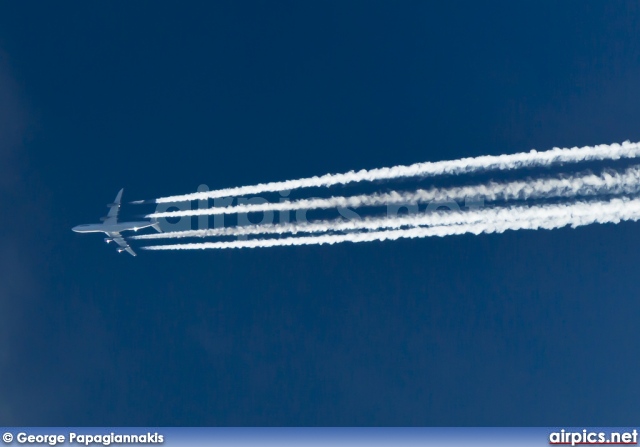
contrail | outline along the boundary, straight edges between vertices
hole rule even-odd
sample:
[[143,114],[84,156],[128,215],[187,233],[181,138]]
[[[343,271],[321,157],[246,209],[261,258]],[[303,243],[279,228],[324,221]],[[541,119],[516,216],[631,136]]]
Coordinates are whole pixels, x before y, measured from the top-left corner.
[[[196,243],[188,244],[160,245],[143,247],[148,250],[180,250],[248,248],[328,244],[348,242],[364,242],[394,240],[406,238],[440,237],[468,233],[477,234],[484,233],[503,232],[507,230],[532,229],[554,229],[569,225],[574,228],[595,223],[618,223],[625,220],[636,221],[640,219],[640,199],[623,199],[613,199],[607,202],[578,202],[562,205],[549,205],[525,207],[521,210],[510,209],[513,219],[487,221],[430,227],[420,227],[394,230],[322,235],[318,236],[292,237],[277,239],[263,239],[240,241]],[[549,207],[562,212],[557,215],[545,215],[544,209]],[[527,213],[532,214],[539,217],[527,218]]]
[[[401,216],[368,217],[363,219],[345,220],[341,219],[327,220],[309,223],[266,224],[257,225],[239,226],[211,229],[192,230],[162,233],[156,233],[134,236],[130,238],[141,240],[175,238],[237,236],[275,234],[318,233],[363,230],[397,229],[402,227],[439,226],[470,224],[481,222],[500,222],[527,219],[548,219],[561,217],[567,213],[567,204],[556,204],[555,205],[533,206],[520,205],[495,207],[469,211],[438,211]],[[591,213],[602,213],[601,205],[612,203],[605,201],[596,202],[575,202],[587,205],[578,209],[582,216]]]
[[606,193],[610,194],[633,193],[640,191],[640,166],[634,166],[621,173],[604,171],[601,175],[587,173],[557,178],[531,179],[501,183],[492,181],[485,184],[459,187],[422,189],[411,192],[393,192],[345,197],[316,198],[272,203],[249,204],[202,209],[159,212],[147,215],[148,218],[175,217],[199,215],[209,215],[292,210],[343,207],[356,208],[370,206],[384,206],[392,204],[411,204],[447,200],[463,200],[471,198],[482,198],[486,200],[502,200],[559,197],[590,196]]
[[[523,168],[547,166],[559,163],[571,163],[594,160],[629,158],[637,158],[640,154],[640,144],[626,141],[621,144],[617,144],[566,148],[554,148],[550,150],[539,152],[535,150],[516,154],[490,155],[445,161],[420,163],[404,166],[355,171],[337,174],[327,174],[323,176],[238,187],[159,198],[151,201],[153,203],[166,203],[224,197],[251,195],[267,192],[274,192],[309,187],[321,187],[365,181],[385,180],[408,177],[425,176],[433,176],[445,174],[460,174],[491,170],[507,170]],[[145,203],[149,201],[138,201],[133,203]]]

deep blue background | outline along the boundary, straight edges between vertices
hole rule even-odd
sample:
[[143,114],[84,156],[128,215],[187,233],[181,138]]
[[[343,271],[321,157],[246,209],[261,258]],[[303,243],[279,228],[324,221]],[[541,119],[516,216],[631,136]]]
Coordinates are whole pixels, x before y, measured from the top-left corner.
[[638,301],[639,224],[602,225],[583,228],[363,244],[204,252],[143,252],[136,258],[118,254],[100,238],[71,233],[72,226],[97,220],[121,186],[128,200],[191,192],[202,182],[216,188],[431,160],[640,139],[640,12],[636,2],[531,1],[527,2],[236,1],[187,3],[155,2],[3,2],[0,6],[0,199],[2,210],[0,261],[0,425],[634,425],[640,416]]

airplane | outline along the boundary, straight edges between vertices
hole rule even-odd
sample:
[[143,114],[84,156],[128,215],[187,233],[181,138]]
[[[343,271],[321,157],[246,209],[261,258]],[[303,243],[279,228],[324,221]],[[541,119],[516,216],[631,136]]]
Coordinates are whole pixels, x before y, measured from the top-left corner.
[[104,239],[106,243],[114,242],[120,247],[116,250],[120,253],[125,251],[135,257],[136,254],[121,235],[121,231],[136,231],[143,228],[152,227],[158,232],[162,232],[158,222],[154,220],[150,221],[124,222],[118,222],[118,214],[120,207],[123,190],[122,188],[117,195],[113,203],[107,205],[110,209],[107,215],[99,220],[103,223],[95,224],[84,224],[73,227],[72,231],[79,233],[104,232],[108,237]]

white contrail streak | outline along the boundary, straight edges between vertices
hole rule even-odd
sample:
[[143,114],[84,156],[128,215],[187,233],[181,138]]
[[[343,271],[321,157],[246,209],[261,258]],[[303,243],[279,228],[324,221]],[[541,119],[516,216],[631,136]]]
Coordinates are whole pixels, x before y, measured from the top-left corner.
[[[469,211],[439,211],[399,216],[368,217],[363,219],[345,220],[341,219],[304,223],[268,224],[229,227],[213,229],[192,230],[140,235],[130,238],[141,240],[196,237],[244,236],[251,235],[301,233],[319,233],[341,231],[393,229],[405,227],[455,225],[483,222],[499,222],[526,219],[546,219],[560,217],[566,213],[567,204],[558,204],[531,207],[522,205],[495,207]],[[598,202],[577,202],[588,204],[581,212],[602,213],[599,205],[611,203],[600,201]]]
[[[262,239],[241,241],[215,242],[150,246],[142,248],[149,250],[180,250],[249,248],[302,245],[333,244],[345,242],[364,242],[394,240],[405,238],[440,237],[468,233],[477,234],[484,233],[503,232],[507,230],[530,229],[554,229],[569,225],[575,227],[597,223],[618,223],[625,220],[640,220],[640,199],[625,199],[613,199],[607,202],[575,202],[570,204],[509,208],[512,217],[504,220],[494,220],[430,227],[420,227],[394,230],[322,235],[318,236],[292,237],[280,239]],[[554,213],[545,213],[545,209],[553,209]],[[532,215],[536,217],[527,218]]]
[[[529,152],[493,156],[489,155],[445,161],[417,163],[413,165],[355,171],[338,174],[327,174],[323,176],[238,187],[159,198],[151,201],[157,203],[166,203],[224,197],[251,195],[267,192],[274,192],[309,187],[321,187],[365,181],[386,180],[406,177],[431,176],[446,174],[461,174],[489,170],[508,170],[521,168],[547,166],[559,163],[570,163],[593,160],[632,158],[640,156],[640,144],[626,141],[621,144],[617,144],[566,148],[556,148],[540,152],[533,150]],[[132,203],[143,203],[146,201],[138,201]]]
[[556,178],[530,179],[503,183],[491,182],[480,185],[446,188],[434,188],[409,192],[393,192],[345,197],[316,198],[272,203],[250,204],[202,209],[159,212],[147,215],[148,218],[154,218],[258,212],[343,207],[355,208],[370,206],[384,206],[392,204],[410,204],[449,200],[464,200],[470,198],[482,198],[489,201],[496,200],[560,197],[589,196],[606,193],[610,194],[633,193],[640,191],[640,167],[634,166],[621,173],[615,172],[605,172],[600,175],[590,173]]

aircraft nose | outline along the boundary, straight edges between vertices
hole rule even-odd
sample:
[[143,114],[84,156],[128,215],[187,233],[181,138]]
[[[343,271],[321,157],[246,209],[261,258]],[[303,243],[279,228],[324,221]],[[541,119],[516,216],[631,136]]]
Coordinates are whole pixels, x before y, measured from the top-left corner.
[[77,232],[78,232],[78,226],[76,226],[72,228],[72,231]]

